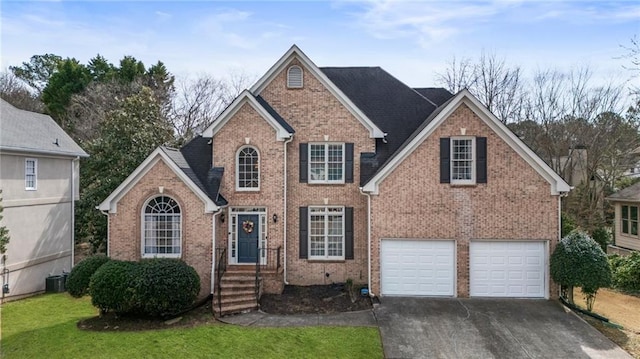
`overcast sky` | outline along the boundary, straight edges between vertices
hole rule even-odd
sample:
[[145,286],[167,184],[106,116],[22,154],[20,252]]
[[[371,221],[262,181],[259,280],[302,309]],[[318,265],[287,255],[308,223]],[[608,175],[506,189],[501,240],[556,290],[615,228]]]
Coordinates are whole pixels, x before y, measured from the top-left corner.
[[504,0],[478,2],[431,1],[411,2],[389,1],[239,2],[200,1],[196,2],[147,1],[115,2],[76,1],[26,2],[1,1],[1,69],[20,64],[36,54],[52,53],[65,57],[74,57],[84,63],[99,53],[115,64],[125,55],[131,55],[149,65],[159,60],[175,75],[207,73],[222,77],[232,71],[243,71],[256,77],[263,74],[292,44],[296,44],[319,66],[380,66],[410,86],[434,86],[434,73],[443,71],[452,57],[477,57],[482,51],[493,52],[530,73],[537,68],[566,68],[589,65],[599,79],[626,79],[630,75],[622,67],[629,62],[618,58],[625,53],[620,45],[629,45],[634,34],[640,37],[640,1],[604,2],[554,2]]

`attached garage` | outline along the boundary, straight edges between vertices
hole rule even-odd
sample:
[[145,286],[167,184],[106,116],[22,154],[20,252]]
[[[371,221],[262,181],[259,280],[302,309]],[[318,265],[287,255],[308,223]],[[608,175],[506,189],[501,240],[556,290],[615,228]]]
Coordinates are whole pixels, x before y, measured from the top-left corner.
[[545,263],[546,243],[542,241],[470,241],[470,297],[506,297],[529,298],[542,298],[546,296]]
[[391,296],[453,296],[455,284],[455,240],[406,240],[384,239],[381,242],[381,294]]

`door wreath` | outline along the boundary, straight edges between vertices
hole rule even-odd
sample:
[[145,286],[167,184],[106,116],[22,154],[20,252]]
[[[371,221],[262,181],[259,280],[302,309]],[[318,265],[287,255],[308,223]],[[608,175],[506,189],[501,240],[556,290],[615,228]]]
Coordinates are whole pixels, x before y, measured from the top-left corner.
[[252,233],[252,232],[254,228],[254,222],[253,222],[249,220],[245,220],[244,222],[243,220],[242,226],[243,230],[247,233]]

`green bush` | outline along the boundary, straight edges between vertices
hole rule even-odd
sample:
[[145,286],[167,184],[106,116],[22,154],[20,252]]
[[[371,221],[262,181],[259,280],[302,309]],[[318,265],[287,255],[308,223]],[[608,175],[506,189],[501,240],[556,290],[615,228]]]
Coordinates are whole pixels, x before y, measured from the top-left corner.
[[127,313],[132,312],[134,308],[134,293],[132,285],[135,278],[138,262],[111,260],[100,267],[91,278],[89,289],[89,293],[92,298],[92,304],[101,310],[101,313],[111,312],[122,313]]
[[572,287],[581,287],[586,296],[588,309],[590,311],[598,289],[602,287],[608,287],[611,283],[612,278],[610,266],[606,256],[600,247],[601,246],[584,232],[575,230],[559,241],[550,259],[550,265],[551,275],[554,281],[569,290],[570,294],[568,299],[573,302],[572,293]]
[[606,253],[607,247],[607,246],[610,242],[611,236],[610,232],[605,228],[603,227],[598,227],[592,231],[591,236],[600,246],[602,250]]
[[103,255],[95,255],[87,258],[77,264],[70,272],[66,282],[66,288],[71,296],[78,298],[88,293],[88,290],[91,277],[96,271],[96,270],[111,259]]
[[562,211],[561,216],[561,237],[564,237],[563,238],[569,234],[575,229],[577,228],[577,227],[573,218],[568,214]]
[[150,316],[167,316],[181,312],[192,306],[200,290],[200,279],[196,271],[184,262],[177,259],[156,258],[141,260],[132,284],[136,306],[135,310],[142,314]]
[[609,256],[609,263],[611,264],[613,276],[613,283],[614,287],[625,291],[635,292],[640,291],[640,252],[634,252],[628,256],[623,257],[616,255]]

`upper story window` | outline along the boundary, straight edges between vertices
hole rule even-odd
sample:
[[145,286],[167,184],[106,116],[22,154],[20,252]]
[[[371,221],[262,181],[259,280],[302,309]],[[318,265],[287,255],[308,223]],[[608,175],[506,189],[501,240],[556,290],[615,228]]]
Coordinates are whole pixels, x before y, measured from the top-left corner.
[[37,159],[27,158],[25,161],[25,190],[37,190]]
[[344,207],[309,207],[308,211],[309,215],[309,259],[345,259],[345,220],[344,216],[345,212]]
[[475,183],[475,169],[474,138],[451,138],[451,183],[456,184],[466,184]]
[[634,235],[638,236],[638,221],[639,217],[638,212],[638,206],[634,206],[622,205],[621,212],[621,231],[623,234]]
[[287,76],[287,87],[290,88],[302,88],[303,86],[303,71],[301,67],[296,65],[295,65],[288,67]]
[[309,146],[309,157],[308,161],[309,165],[309,183],[345,183],[345,143],[311,143]]
[[240,149],[237,154],[236,189],[239,191],[256,191],[260,189],[259,154],[257,150],[253,147],[248,146]]
[[181,211],[177,201],[167,196],[160,195],[149,200],[143,209],[142,257],[180,257],[181,253]]

